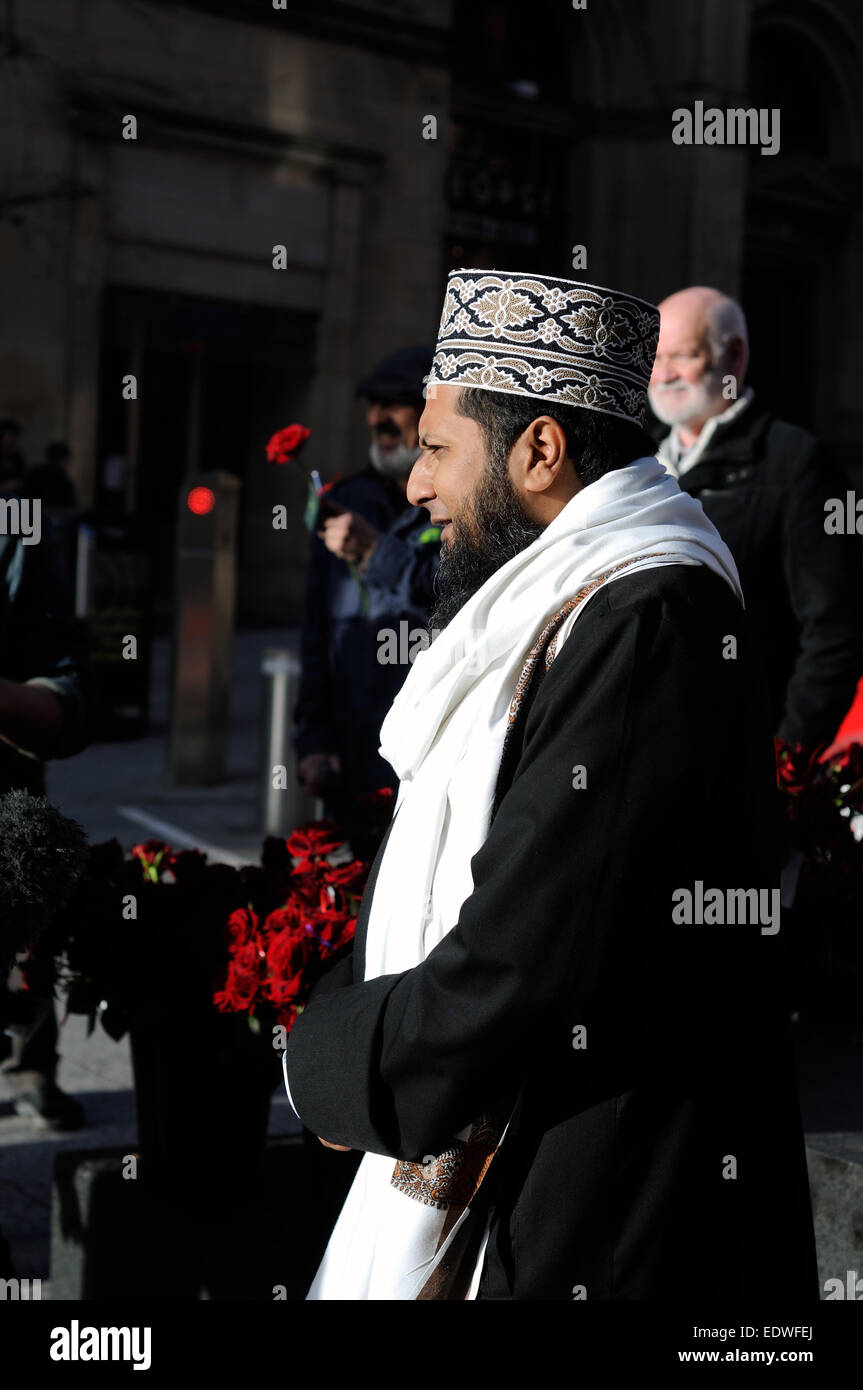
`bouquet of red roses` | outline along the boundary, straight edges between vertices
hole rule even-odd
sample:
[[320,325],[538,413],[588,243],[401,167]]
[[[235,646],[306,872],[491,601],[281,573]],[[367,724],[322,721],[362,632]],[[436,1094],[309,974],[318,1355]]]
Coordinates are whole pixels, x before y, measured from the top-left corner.
[[863,851],[859,846],[863,834],[863,746],[856,743],[826,757],[820,749],[814,751],[776,739],[777,779],[794,845],[812,865],[851,873],[859,879],[863,873]]
[[777,741],[777,780],[785,811],[791,869],[797,871],[792,912],[787,919],[797,997],[808,1010],[835,1022],[845,1016],[859,1022],[863,987],[863,763],[863,746],[857,743],[829,754]]
[[[28,987],[65,998],[67,1012],[89,1015],[91,1032],[98,1017],[111,1038],[120,1039],[143,1015],[187,1006],[247,1015],[252,1031],[259,1032],[264,1018],[289,1030],[317,980],[352,938],[369,865],[347,846],[345,833],[331,821],[316,821],[297,828],[288,839],[266,837],[259,865],[232,866],[211,862],[198,850],[175,850],[157,839],[134,845],[129,856],[117,840],[89,847],[85,871],[69,902],[37,940],[26,961]],[[385,787],[362,800],[369,835],[356,842],[360,855],[366,843],[371,857],[392,813],[394,794]]]
[[354,937],[356,915],[369,867],[364,861],[333,862],[345,846],[345,834],[331,821],[317,821],[297,828],[284,844],[284,851],[291,861],[286,901],[264,915],[251,903],[230,913],[227,925],[229,961],[224,986],[212,996],[218,1011],[248,1014],[251,1027],[259,1030],[262,1018],[289,1031],[304,1006],[313,987],[337,954]]

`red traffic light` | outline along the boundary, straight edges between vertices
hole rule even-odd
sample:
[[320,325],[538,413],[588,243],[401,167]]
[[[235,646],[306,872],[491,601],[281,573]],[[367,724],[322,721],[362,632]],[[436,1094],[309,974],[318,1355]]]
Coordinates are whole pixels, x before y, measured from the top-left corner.
[[215,503],[215,494],[209,487],[197,486],[190,490],[187,497],[187,506],[192,513],[198,515],[205,515],[213,510]]

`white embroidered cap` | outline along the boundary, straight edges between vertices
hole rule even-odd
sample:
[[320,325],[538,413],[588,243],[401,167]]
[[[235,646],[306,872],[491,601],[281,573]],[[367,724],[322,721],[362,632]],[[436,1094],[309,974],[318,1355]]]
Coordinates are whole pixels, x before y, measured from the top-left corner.
[[660,316],[657,308],[645,300],[614,290],[555,277],[474,269],[456,269],[449,274],[434,359],[428,385],[458,385],[511,393],[595,410],[643,424],[648,385],[657,346]]

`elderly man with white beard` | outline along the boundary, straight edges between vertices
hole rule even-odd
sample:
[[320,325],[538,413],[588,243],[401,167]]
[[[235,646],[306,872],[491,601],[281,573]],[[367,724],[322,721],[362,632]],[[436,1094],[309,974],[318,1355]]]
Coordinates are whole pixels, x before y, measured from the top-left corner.
[[461,270],[450,273],[409,497],[443,527],[434,641],[418,656],[381,729],[381,750],[401,778],[395,814],[367,881],[352,949],[319,985],[292,1030],[283,1059],[289,1098],[306,1126],[330,1147],[364,1152],[308,1297],[312,1300],[682,1300],[694,1289],[707,1306],[774,1294],[778,1270],[784,1299],[819,1298],[806,1170],[786,1012],[778,985],[783,937],[754,922],[681,921],[679,891],[775,888],[779,865],[771,831],[776,797],[771,735],[746,633],[734,559],[705,514],[656,460],[642,425],[659,324],[655,307],[629,294],[538,274]]
[[824,504],[831,498],[845,498],[846,482],[823,458],[812,434],[777,418],[748,386],[743,389],[748,357],[747,324],[740,305],[715,289],[701,286],[678,291],[660,303],[660,337],[649,390],[651,408],[661,422],[672,427],[659,446],[658,456],[687,492],[700,501],[735,557],[755,640],[767,678],[774,731],[784,740],[813,747],[831,742],[853,699],[863,668],[860,542],[854,535],[827,534]]

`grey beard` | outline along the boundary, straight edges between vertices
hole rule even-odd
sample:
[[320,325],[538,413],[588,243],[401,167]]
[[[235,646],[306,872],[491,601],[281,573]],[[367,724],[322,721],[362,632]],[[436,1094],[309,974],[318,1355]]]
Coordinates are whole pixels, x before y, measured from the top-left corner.
[[467,517],[453,522],[449,543],[442,547],[440,564],[435,581],[436,603],[428,621],[432,640],[495,572],[536,540],[546,527],[531,519],[523,510],[505,467],[502,471],[488,464],[467,507]]
[[672,403],[670,410],[664,403],[665,399],[673,403],[673,393],[666,393],[654,387],[648,390],[649,403],[654,413],[662,423],[672,426],[685,425],[693,418],[721,413],[732,403],[723,398],[724,367],[715,365],[707,369],[698,383],[688,391],[688,400],[682,407],[686,414],[680,415],[680,403],[676,408]]
[[373,440],[370,445],[369,452],[369,459],[376,470],[389,477],[396,478],[405,478],[409,476],[414,464],[422,451],[419,447],[412,449],[402,443],[398,444],[394,449],[386,452],[382,451],[377,440]]

